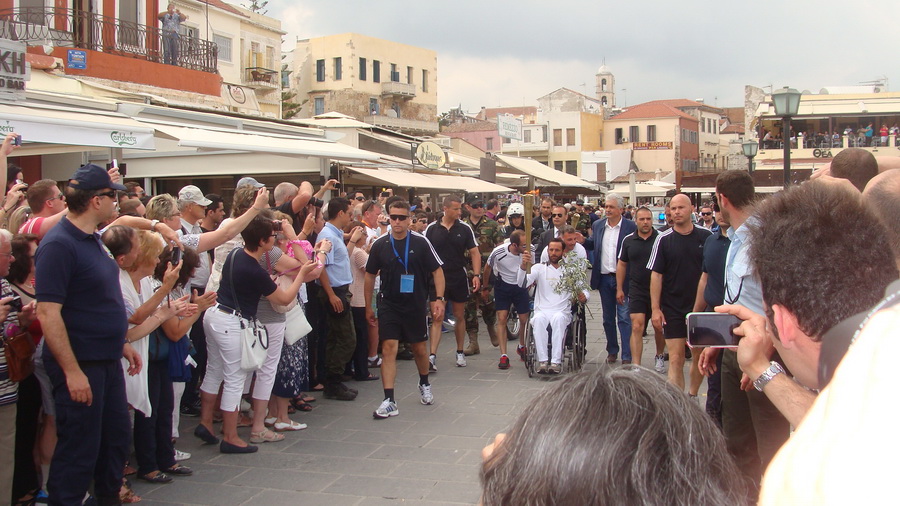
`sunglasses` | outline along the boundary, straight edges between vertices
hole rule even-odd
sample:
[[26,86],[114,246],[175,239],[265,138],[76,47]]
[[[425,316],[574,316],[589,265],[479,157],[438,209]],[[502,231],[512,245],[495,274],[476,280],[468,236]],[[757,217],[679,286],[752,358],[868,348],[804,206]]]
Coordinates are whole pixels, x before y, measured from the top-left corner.
[[709,216],[713,214],[710,212],[702,212],[701,215],[704,216]]
[[405,221],[410,217],[407,215],[400,215],[392,214],[388,216],[391,220],[400,221]]
[[421,223],[426,223],[427,225],[428,221],[427,218],[422,218],[414,221]]
[[362,202],[366,200],[365,197],[361,196],[354,197],[356,201]]
[[51,199],[46,199],[46,202],[49,202],[57,199],[61,200],[65,200],[65,198],[64,194],[61,193],[55,197],[49,198]]
[[110,191],[96,193],[95,196],[99,197],[103,197],[103,196],[111,198],[115,198],[116,194],[116,190],[108,190]]
[[471,204],[470,207],[474,209],[479,209],[483,207],[483,204],[479,203],[475,203],[477,204]]
[[550,215],[553,217],[561,217],[565,216],[564,214],[560,213],[554,213]]

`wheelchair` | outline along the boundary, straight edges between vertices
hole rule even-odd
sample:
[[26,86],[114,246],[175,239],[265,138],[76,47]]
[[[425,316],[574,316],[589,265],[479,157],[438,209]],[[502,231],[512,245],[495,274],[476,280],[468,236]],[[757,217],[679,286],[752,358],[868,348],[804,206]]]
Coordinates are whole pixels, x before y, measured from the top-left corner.
[[[586,355],[586,331],[585,304],[576,303],[572,305],[572,320],[567,327],[563,345],[562,365],[564,373],[579,372],[584,366]],[[524,338],[526,349],[525,365],[529,377],[533,377],[536,373],[538,364],[536,343],[533,334],[530,320],[525,330]],[[552,352],[552,337],[548,342],[548,352]]]

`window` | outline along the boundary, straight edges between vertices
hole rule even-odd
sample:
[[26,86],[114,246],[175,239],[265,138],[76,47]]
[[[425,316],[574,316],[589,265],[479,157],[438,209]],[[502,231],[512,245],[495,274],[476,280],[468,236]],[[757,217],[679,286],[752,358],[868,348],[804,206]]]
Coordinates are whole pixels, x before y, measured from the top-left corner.
[[647,139],[646,139],[648,142],[652,142],[656,141],[656,126],[654,125],[648,125],[647,128]]
[[407,84],[411,84],[410,85],[414,84],[414,71],[413,67],[409,66],[407,68]]
[[562,129],[554,129],[553,132],[554,139],[553,144],[555,146],[561,146],[562,144]]
[[324,113],[324,97],[314,97],[314,115],[319,115]]
[[227,62],[232,62],[232,39],[229,37],[217,34],[213,34],[213,41],[218,47],[218,59]]
[[702,132],[706,132],[706,120],[702,118],[701,117],[700,126]]
[[623,142],[623,129],[621,128],[616,128],[615,131],[615,144],[622,144]]
[[601,81],[601,92],[606,92],[607,90],[607,79],[605,78],[604,77]]
[[370,116],[371,115],[378,115],[380,111],[378,100],[377,98],[370,98],[369,105]]
[[559,171],[563,171],[564,170],[564,166],[563,161],[556,161],[555,160],[554,165],[555,170]]
[[570,129],[566,129],[566,134],[567,146],[575,146],[576,142],[575,141],[575,129],[573,128],[568,128]]
[[547,142],[548,140],[548,128],[545,124],[545,126],[542,126],[542,141],[540,142]]
[[639,130],[640,130],[639,126],[630,126],[629,129],[628,141],[633,143],[635,142],[639,142]]
[[262,58],[260,51],[260,47],[258,42],[251,42],[250,51],[250,58],[249,67],[260,67],[263,65]]
[[393,63],[391,63],[390,77],[390,81],[393,82],[399,82],[400,80],[399,73],[397,69],[397,65]]
[[602,106],[606,106],[608,105],[608,101],[606,96],[602,96],[604,97],[601,97],[601,104]]
[[568,174],[577,176],[577,161],[575,160],[569,160],[565,162],[565,172]]
[[377,60],[373,60],[373,67],[372,71],[373,75],[372,77],[373,81],[377,83],[380,82],[380,70],[381,62]]
[[530,129],[526,129],[523,133],[524,135],[524,142],[526,143],[530,143],[532,142],[531,138],[532,136],[531,135],[532,133]]
[[486,151],[491,151],[494,149],[493,142],[494,139],[491,137],[485,138],[486,142]]
[[336,57],[333,59],[334,69],[334,80],[342,80],[342,57]]
[[685,159],[687,160],[683,160],[683,170],[686,172],[697,172],[698,166],[698,160],[689,160]]
[[422,89],[423,93],[427,93],[428,91],[428,82],[429,74],[428,70],[424,69],[422,71]]
[[510,144],[512,143],[512,139],[504,137],[501,137],[502,143],[505,144]]
[[325,82],[325,60],[321,59],[316,61],[316,82]]
[[265,69],[275,70],[275,48],[271,46],[267,46],[265,53]]
[[366,58],[361,57],[359,60],[359,79],[362,81],[366,81],[367,77],[367,62]]

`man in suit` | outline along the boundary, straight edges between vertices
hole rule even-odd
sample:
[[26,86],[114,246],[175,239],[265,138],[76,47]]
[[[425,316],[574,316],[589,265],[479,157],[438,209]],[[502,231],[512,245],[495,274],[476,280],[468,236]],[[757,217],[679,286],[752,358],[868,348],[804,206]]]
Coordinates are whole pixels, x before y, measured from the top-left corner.
[[[593,265],[590,284],[592,289],[596,289],[600,292],[604,331],[607,339],[607,363],[616,363],[620,349],[619,339],[621,339],[621,356],[623,364],[630,364],[632,360],[630,342],[632,328],[627,298],[622,304],[618,303],[616,296],[617,285],[616,281],[617,259],[624,238],[635,231],[637,227],[634,222],[623,218],[624,200],[620,195],[612,193],[607,195],[605,202],[606,217],[595,221],[592,226],[592,237],[586,240],[584,246],[590,252]],[[618,320],[619,335],[616,334],[616,324]]]
[[539,258],[544,249],[549,243],[551,239],[561,236],[561,230],[566,224],[568,214],[566,208],[561,205],[555,205],[552,207],[551,220],[551,224],[549,228],[541,233],[535,249],[535,257]]
[[532,219],[533,234],[536,236],[545,231],[551,226],[552,220],[551,215],[553,207],[555,204],[552,198],[546,197],[542,199],[540,206],[540,214]]

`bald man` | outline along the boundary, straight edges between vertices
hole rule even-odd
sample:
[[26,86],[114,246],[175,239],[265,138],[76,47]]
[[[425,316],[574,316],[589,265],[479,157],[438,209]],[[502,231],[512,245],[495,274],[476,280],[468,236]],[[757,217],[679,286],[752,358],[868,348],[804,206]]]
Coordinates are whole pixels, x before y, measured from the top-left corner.
[[684,375],[685,349],[687,334],[685,315],[692,310],[699,280],[702,274],[703,248],[707,238],[711,235],[710,231],[693,225],[691,218],[693,204],[685,194],[674,195],[669,204],[674,225],[659,234],[653,246],[647,268],[651,270],[651,299],[652,321],[654,327],[662,326],[670,358],[668,381],[683,391],[685,383]]
[[900,227],[896,224],[900,223],[900,181],[900,170],[888,170],[871,179],[866,186],[863,194],[864,204],[873,211],[885,228],[885,233],[894,255],[898,268],[900,268]]

